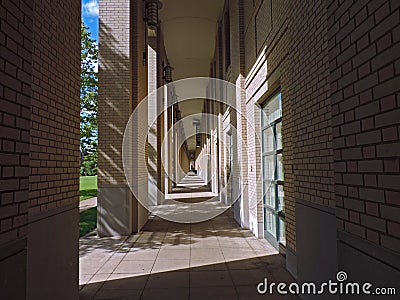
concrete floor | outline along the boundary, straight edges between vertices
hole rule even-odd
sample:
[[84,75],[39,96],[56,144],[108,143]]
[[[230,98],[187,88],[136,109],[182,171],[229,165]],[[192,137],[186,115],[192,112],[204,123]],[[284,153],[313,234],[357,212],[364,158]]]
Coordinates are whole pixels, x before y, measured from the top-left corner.
[[285,259],[265,240],[256,238],[247,230],[242,230],[234,221],[229,211],[209,221],[195,224],[181,224],[165,221],[156,217],[152,217],[141,233],[123,238],[106,238],[88,237],[81,239],[80,252],[80,299],[211,299],[266,299],[298,299],[295,297],[272,295],[257,295],[256,285],[267,277],[269,282],[294,282],[294,278],[284,269]]
[[93,197],[85,200],[80,201],[79,206],[79,208],[80,212],[81,212],[90,208],[98,206],[97,205],[97,197]]

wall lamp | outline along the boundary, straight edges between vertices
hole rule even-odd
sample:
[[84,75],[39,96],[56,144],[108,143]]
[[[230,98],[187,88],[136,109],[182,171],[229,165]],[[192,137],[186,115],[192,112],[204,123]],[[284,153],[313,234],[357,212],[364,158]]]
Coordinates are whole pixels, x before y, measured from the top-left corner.
[[176,119],[179,120],[181,119],[181,112],[178,108],[176,111]]
[[162,8],[162,2],[158,0],[144,0],[145,9],[143,21],[144,21],[144,42],[143,61],[143,65],[146,66],[147,62],[147,52],[148,42],[147,44],[148,29],[155,30],[156,32],[158,25],[159,22],[158,17],[158,10]]
[[165,67],[164,65],[163,74],[163,79],[168,83],[172,82],[172,71],[175,69],[169,65],[169,62]]
[[163,5],[161,1],[157,0],[146,0],[145,3],[146,13],[146,17],[145,17],[147,24],[147,26],[151,29],[156,30],[158,25],[158,10],[160,10],[161,9]]

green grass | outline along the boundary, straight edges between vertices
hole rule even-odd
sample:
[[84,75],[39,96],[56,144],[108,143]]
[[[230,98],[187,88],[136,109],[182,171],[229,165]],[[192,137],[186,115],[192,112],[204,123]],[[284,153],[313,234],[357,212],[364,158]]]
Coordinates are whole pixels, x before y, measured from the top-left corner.
[[80,213],[80,237],[81,237],[94,230],[97,226],[97,207],[93,207],[93,208],[88,209]]
[[80,201],[91,198],[97,196],[97,176],[81,176],[80,179]]

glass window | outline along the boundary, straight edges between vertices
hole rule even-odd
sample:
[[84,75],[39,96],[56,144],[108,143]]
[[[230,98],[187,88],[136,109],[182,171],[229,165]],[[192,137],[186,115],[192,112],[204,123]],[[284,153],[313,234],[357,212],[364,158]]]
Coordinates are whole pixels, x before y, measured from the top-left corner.
[[275,160],[274,155],[265,155],[263,158],[263,172],[264,180],[272,180],[274,179],[275,165]]
[[279,202],[278,209],[280,211],[284,211],[284,194],[283,185],[277,185],[278,191],[278,204]]
[[276,179],[282,181],[284,180],[283,163],[283,156],[280,152],[280,154],[277,154],[277,175]]
[[270,152],[274,150],[274,138],[273,127],[268,127],[263,130],[263,138],[262,136],[263,142],[263,151],[266,152]]
[[286,246],[286,242],[285,229],[285,223],[283,219],[281,218],[279,218],[279,242],[281,243],[285,246]]
[[264,197],[264,203],[269,206],[272,207],[276,206],[275,205],[275,186],[271,184],[271,181],[265,181],[264,184],[264,192],[265,190]]
[[283,147],[282,138],[282,121],[281,94],[279,93],[269,99],[263,107],[262,124],[262,159],[263,167],[264,215],[265,219],[264,224],[266,238],[275,243],[280,243],[285,245],[285,227],[284,206],[284,191],[283,186],[284,182],[284,161],[282,147]]
[[265,114],[266,118],[264,126],[266,126],[270,124],[282,116],[281,103],[281,98],[280,93],[275,96],[264,106],[263,110]]
[[270,210],[266,210],[266,221],[265,219],[267,226],[266,226],[267,231],[275,237],[276,237],[276,217],[272,211]]
[[278,150],[282,149],[282,137],[281,133],[282,123],[280,122],[279,121],[276,125],[276,149]]

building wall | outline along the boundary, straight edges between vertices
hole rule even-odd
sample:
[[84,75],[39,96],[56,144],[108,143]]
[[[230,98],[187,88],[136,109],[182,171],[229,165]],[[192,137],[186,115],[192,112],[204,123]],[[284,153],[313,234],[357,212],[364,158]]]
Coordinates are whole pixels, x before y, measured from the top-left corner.
[[[397,148],[399,139],[398,114],[398,42],[399,7],[392,1],[345,1],[339,5],[338,1],[318,1],[306,2],[269,0],[271,1],[242,1],[238,6],[243,5],[244,39],[242,43],[235,35],[235,30],[240,31],[240,12],[234,11],[237,7],[227,0],[225,9],[230,9],[231,25],[231,58],[238,57],[243,60],[232,59],[232,65],[224,70],[224,51],[215,52],[216,65],[222,66],[224,79],[231,80],[235,78],[234,70],[240,70],[245,78],[247,97],[246,114],[249,121],[246,128],[249,185],[256,189],[256,198],[262,196],[255,183],[261,168],[256,132],[251,132],[249,124],[259,125],[258,114],[254,108],[265,100],[277,90],[282,91],[284,170],[285,174],[286,250],[287,267],[300,282],[312,280],[316,282],[334,277],[338,268],[357,269],[351,261],[357,251],[362,251],[357,262],[366,266],[381,253],[395,278],[399,249],[398,188],[399,161]],[[250,229],[256,233],[252,225],[252,215],[256,215],[257,222],[263,222],[262,207],[257,207],[250,215]],[[388,269],[375,261],[374,266],[379,274]],[[224,50],[223,34],[216,39],[218,48]],[[244,45],[244,58],[240,54],[242,49],[234,43],[238,41]],[[239,63],[244,60],[244,73]],[[221,17],[222,34],[224,21]]]
[[328,24],[330,79],[332,114],[335,179],[336,216],[338,229],[339,248],[339,267],[349,271],[351,278],[358,280],[372,279],[377,283],[398,285],[399,280],[400,226],[399,156],[400,152],[399,134],[400,98],[399,62],[400,38],[399,32],[400,14],[398,1],[345,1],[341,3],[337,1],[329,1],[328,11],[329,15]]
[[[98,232],[101,236],[114,235],[127,235],[140,229],[147,220],[147,212],[133,196],[126,182],[122,159],[122,149],[123,135],[127,124],[132,112],[138,104],[147,94],[147,67],[143,61],[143,53],[147,51],[144,47],[143,3],[139,1],[120,0],[111,2],[100,2],[99,33],[99,85],[98,124],[99,128],[98,147],[98,185],[99,189],[98,200]],[[148,180],[146,170],[139,169],[137,164],[131,168],[137,179],[137,184],[146,185]],[[141,121],[134,125],[134,133],[136,137],[139,131],[147,129],[147,113]],[[148,155],[137,150],[132,151],[132,155]]]
[[[254,108],[278,90],[282,92],[283,121],[283,146],[284,150],[286,234],[287,245],[286,249],[288,269],[301,281],[332,276],[336,270],[336,244],[333,159],[327,29],[327,9],[324,1],[314,1],[313,5],[303,2],[269,0],[271,1],[243,1],[244,44],[244,67],[245,87],[248,94],[246,98],[247,131],[248,173],[249,194],[250,216],[250,229],[261,237],[263,228],[262,189],[257,182],[257,176],[261,176],[260,120],[259,111]],[[329,260],[319,253],[318,244],[324,244],[330,256]],[[231,47],[231,57],[239,57],[240,47]],[[299,214],[302,221],[303,228],[296,221]],[[305,221],[314,215],[314,223]],[[240,71],[240,61],[235,62]],[[230,16],[237,14],[231,12]],[[327,270],[322,272],[318,269]]]
[[[10,299],[78,299],[78,249],[79,139],[80,7],[80,1],[37,1],[2,1],[1,6],[1,46],[0,63],[2,83],[0,88],[1,98],[1,152],[0,257],[1,296]],[[57,18],[60,14],[65,17]]]
[[33,32],[34,30],[33,48],[30,147],[29,209],[28,258],[27,287],[29,299],[40,299],[47,298],[70,299],[76,298],[78,294],[78,256],[79,216],[78,212],[79,192],[79,178],[80,96],[80,16],[81,4],[79,0],[62,1],[38,0],[34,2]]
[[0,172],[1,176],[0,183],[0,294],[7,299],[17,298],[22,299],[26,297],[26,268],[28,223],[29,177],[29,163],[30,123],[31,105],[32,45],[33,33],[32,29],[33,19],[33,1],[22,2],[18,4],[2,1],[0,5],[0,75],[1,79],[0,92]]

